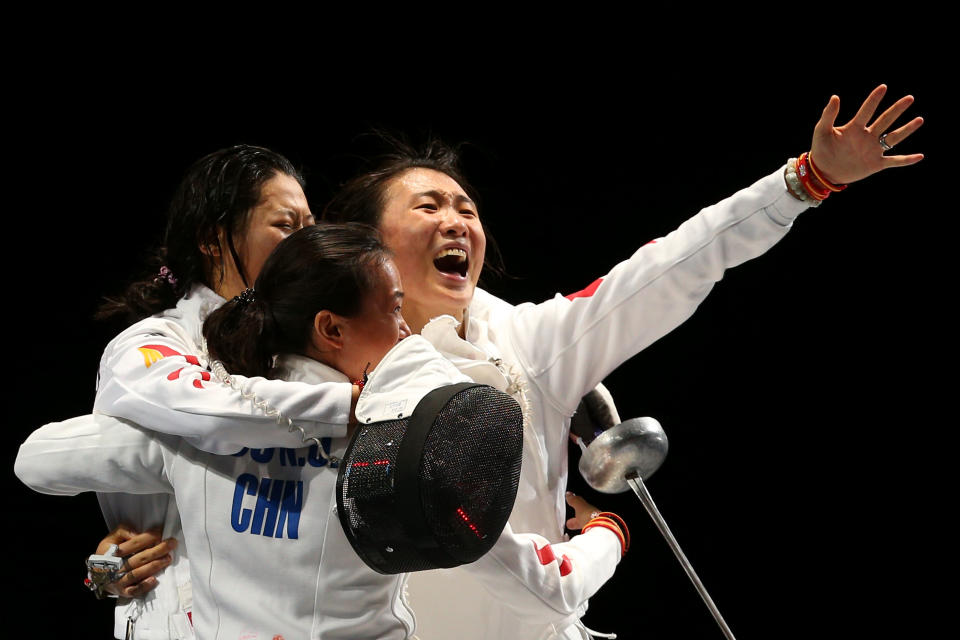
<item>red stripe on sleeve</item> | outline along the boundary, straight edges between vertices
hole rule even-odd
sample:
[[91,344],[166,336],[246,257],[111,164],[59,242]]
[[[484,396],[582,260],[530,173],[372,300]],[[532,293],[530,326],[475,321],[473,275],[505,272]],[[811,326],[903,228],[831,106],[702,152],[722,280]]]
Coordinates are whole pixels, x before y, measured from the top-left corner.
[[534,542],[534,547],[540,562],[542,565],[546,565],[556,560],[556,557],[550,545],[546,545],[541,549],[537,548]]
[[560,564],[560,573],[561,577],[565,576],[569,574],[573,571],[573,567],[572,563],[568,557],[564,555]]
[[591,297],[595,292],[602,282],[604,278],[599,278],[584,289],[580,291],[566,295],[565,297],[570,300],[580,297]]

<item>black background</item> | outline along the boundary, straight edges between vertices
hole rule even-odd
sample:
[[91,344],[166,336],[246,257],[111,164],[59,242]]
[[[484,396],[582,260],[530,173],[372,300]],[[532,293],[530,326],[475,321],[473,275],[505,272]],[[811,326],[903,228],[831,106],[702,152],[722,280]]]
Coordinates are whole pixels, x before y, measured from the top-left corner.
[[[532,55],[506,67],[417,66],[401,56],[344,77],[320,64],[295,75],[260,69],[244,82],[216,74],[217,63],[134,67],[134,71],[63,58],[56,72],[20,76],[10,126],[19,165],[7,177],[6,296],[8,322],[6,486],[11,497],[4,531],[15,624],[37,630],[29,611],[40,611],[75,637],[109,637],[111,609],[84,591],[82,561],[105,532],[94,496],[52,497],[31,493],[11,474],[17,445],[36,427],[90,411],[100,351],[113,333],[90,319],[101,295],[119,290],[160,235],[165,204],[190,161],[212,150],[245,141],[283,152],[306,171],[308,199],[317,214],[338,182],[353,170],[357,136],[372,125],[468,142],[464,169],[482,195],[481,213],[501,245],[510,277],[489,282],[488,289],[514,303],[580,290],[648,240],[664,235],[701,208],[753,182],[808,148],[813,127],[832,92],[842,96],[842,123],[881,81],[891,88],[885,104],[908,92],[918,99],[907,115],[923,115],[928,123],[897,151],[927,153],[920,165],[875,175],[802,215],[786,238],[765,255],[728,273],[692,318],[607,378],[622,417],[654,416],[670,437],[670,455],[647,484],[681,544],[738,638],[924,635],[944,600],[929,575],[946,569],[942,531],[952,504],[945,481],[953,422],[944,401],[955,388],[953,347],[947,333],[953,290],[954,159],[946,155],[948,108],[941,78],[908,62],[788,72],[769,54],[728,59],[707,50],[694,64],[668,63],[670,51],[597,54],[589,61]],[[711,617],[635,497],[593,494],[572,471],[571,487],[628,519],[635,542],[613,578],[591,602],[587,626],[625,638],[720,638]]]

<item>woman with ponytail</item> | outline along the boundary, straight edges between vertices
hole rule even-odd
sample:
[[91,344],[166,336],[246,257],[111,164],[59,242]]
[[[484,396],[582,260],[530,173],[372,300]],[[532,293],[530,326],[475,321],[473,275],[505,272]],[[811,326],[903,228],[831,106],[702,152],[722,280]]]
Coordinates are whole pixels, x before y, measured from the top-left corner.
[[[300,356],[328,364],[359,382],[387,351],[410,332],[400,313],[402,294],[396,269],[375,229],[358,224],[328,224],[321,227],[313,227],[291,235],[266,262],[254,288],[246,289],[209,316],[203,328],[210,359],[221,362],[231,374],[276,378],[283,367],[277,365],[276,354],[284,354],[287,358]],[[383,281],[389,285],[381,292]]]
[[[179,592],[193,594],[189,620],[178,620],[168,602],[147,598],[140,618],[131,618],[127,638],[223,637],[326,638],[407,638],[413,633],[413,616],[401,600],[403,575],[380,575],[364,565],[346,539],[333,506],[337,469],[330,456],[343,455],[347,438],[322,438],[323,447],[305,444],[298,432],[295,448],[242,448],[233,455],[216,455],[198,450],[181,437],[162,434],[107,416],[97,414],[42,427],[21,448],[16,472],[31,488],[55,494],[92,490],[158,494],[142,498],[176,498],[168,505],[164,526],[179,529],[178,511],[184,515],[180,538],[191,552],[187,580],[176,574]],[[402,296],[398,274],[376,232],[360,224],[305,227],[284,240],[258,272],[255,286],[243,290],[211,314],[202,328],[213,356],[229,368],[232,383],[241,375],[285,375],[300,382],[269,381],[294,388],[349,383],[375,368],[384,355],[410,334],[399,309]],[[420,351],[437,360],[442,385],[461,378],[453,366],[421,340]],[[202,386],[236,395],[230,387],[215,379],[200,378]],[[260,388],[248,387],[260,403]],[[86,451],[82,459],[72,453],[79,449]],[[71,442],[68,451],[58,443]]]

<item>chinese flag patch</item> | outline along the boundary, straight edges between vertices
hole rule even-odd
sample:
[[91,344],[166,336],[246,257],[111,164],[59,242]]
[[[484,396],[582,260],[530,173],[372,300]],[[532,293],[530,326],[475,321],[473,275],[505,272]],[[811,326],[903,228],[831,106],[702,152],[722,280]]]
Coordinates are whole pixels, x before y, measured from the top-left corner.
[[570,300],[580,297],[591,297],[596,291],[602,282],[604,278],[599,278],[584,289],[580,291],[563,296]]

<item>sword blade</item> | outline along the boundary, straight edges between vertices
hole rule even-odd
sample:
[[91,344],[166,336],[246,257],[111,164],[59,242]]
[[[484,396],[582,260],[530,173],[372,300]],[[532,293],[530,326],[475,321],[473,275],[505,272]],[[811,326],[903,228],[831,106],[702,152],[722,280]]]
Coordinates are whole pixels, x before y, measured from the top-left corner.
[[642,479],[638,475],[627,478],[627,482],[636,494],[677,558],[725,636],[729,640],[735,640],[732,633],[706,589],[680,547],[654,502]]

